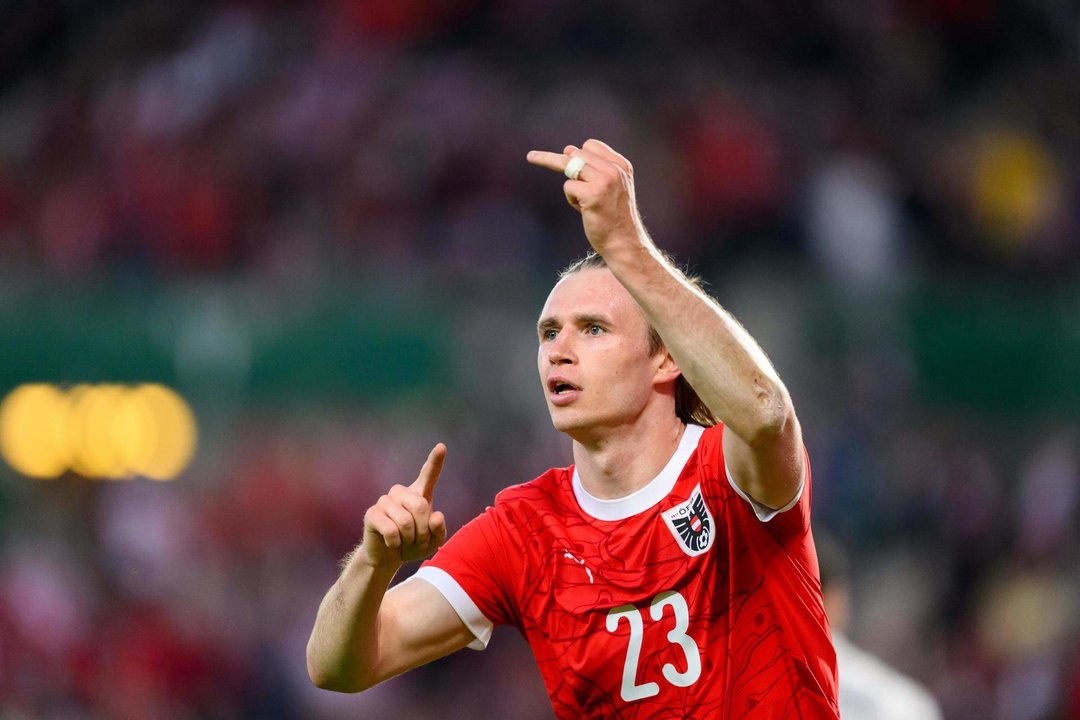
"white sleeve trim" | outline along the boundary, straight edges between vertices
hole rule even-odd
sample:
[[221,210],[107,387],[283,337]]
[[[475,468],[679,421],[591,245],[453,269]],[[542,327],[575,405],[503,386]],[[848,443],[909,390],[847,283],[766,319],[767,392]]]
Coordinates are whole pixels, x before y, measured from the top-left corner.
[[493,624],[482,612],[456,580],[447,572],[439,568],[431,566],[423,566],[406,582],[418,579],[424,580],[436,588],[448,601],[465,625],[475,635],[475,640],[468,645],[469,649],[480,650],[486,649],[493,631]]
[[762,522],[768,522],[776,516],[794,507],[799,501],[803,492],[805,484],[805,473],[801,480],[799,487],[794,497],[784,506],[778,509],[771,508],[758,502],[745,493],[734,480],[732,475],[725,461],[725,473],[729,483],[736,494],[749,503],[753,509],[758,519]]

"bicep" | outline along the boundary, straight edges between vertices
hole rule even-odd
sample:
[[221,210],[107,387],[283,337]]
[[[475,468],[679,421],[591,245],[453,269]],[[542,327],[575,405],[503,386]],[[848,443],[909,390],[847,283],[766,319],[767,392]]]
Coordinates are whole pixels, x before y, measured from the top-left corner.
[[402,583],[387,591],[379,610],[378,659],[375,669],[375,682],[379,682],[462,649],[475,639],[450,603],[437,588],[425,581],[415,580]]
[[732,479],[742,491],[759,503],[773,509],[785,507],[799,493],[805,479],[806,468],[801,429],[793,410],[782,431],[753,445],[749,444],[725,426],[722,440],[725,462]]

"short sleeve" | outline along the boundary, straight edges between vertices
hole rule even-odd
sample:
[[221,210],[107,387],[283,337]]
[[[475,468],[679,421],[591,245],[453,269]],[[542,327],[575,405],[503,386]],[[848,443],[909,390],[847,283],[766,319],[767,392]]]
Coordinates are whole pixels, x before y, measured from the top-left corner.
[[446,598],[476,638],[468,647],[479,650],[485,648],[495,625],[515,624],[516,614],[513,601],[515,580],[519,575],[516,565],[521,561],[506,551],[507,546],[500,524],[500,512],[495,508],[489,508],[454,534],[436,554],[422,565],[413,578],[429,582]]
[[819,573],[811,531],[811,514],[813,485],[808,453],[804,451],[805,472],[802,485],[793,501],[783,508],[774,510],[755,503],[738,489],[727,473],[723,453],[721,428],[710,428],[703,435],[698,449],[703,453],[702,461],[708,463],[710,477],[715,478],[712,489],[717,495],[717,506],[723,507],[730,539],[741,549],[737,552],[755,568],[754,573],[767,567],[774,571],[784,565],[778,563],[778,558],[784,558],[798,571],[798,577],[810,587],[819,585]]
[[731,475],[724,460],[722,439],[724,428],[719,425],[706,430],[699,445],[705,461],[716,466],[730,491],[735,494],[758,521],[774,526],[778,530],[783,529],[784,534],[800,534],[809,528],[811,499],[811,470],[808,452],[804,451],[805,470],[802,482],[795,495],[783,508],[774,509],[763,505],[747,495],[737,484]]
[[782,507],[774,509],[760,503],[745,493],[737,484],[725,463],[724,472],[731,489],[751,506],[757,518],[763,522],[768,522],[800,505],[804,495],[809,496],[807,490],[810,480],[811,473],[808,455],[804,449],[804,456],[805,470],[803,479],[794,497]]

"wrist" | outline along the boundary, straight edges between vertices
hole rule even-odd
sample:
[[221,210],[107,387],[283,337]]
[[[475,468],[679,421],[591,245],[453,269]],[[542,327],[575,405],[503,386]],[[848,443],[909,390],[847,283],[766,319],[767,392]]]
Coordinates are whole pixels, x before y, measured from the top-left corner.
[[609,266],[615,265],[636,264],[648,259],[652,253],[653,243],[643,229],[639,231],[619,231],[610,235],[604,245],[602,250],[597,250]]
[[362,545],[351,556],[343,569],[342,576],[347,578],[362,577],[372,580],[385,579],[388,584],[404,563],[399,561],[389,560],[382,558],[371,558],[364,551]]

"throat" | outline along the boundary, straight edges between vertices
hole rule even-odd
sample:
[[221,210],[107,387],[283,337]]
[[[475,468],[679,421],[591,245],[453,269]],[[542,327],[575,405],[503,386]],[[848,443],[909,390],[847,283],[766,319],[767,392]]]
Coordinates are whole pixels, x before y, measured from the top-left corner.
[[671,459],[678,448],[686,427],[683,423],[676,420],[677,425],[668,431],[654,434],[650,437],[633,437],[599,443],[590,447],[574,441],[574,458],[582,488],[595,498],[602,500],[615,500],[626,497],[642,489],[657,477]]

